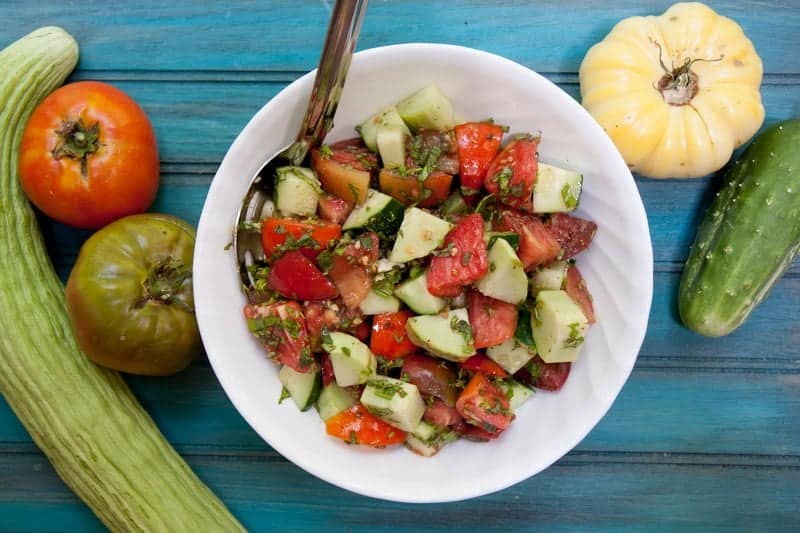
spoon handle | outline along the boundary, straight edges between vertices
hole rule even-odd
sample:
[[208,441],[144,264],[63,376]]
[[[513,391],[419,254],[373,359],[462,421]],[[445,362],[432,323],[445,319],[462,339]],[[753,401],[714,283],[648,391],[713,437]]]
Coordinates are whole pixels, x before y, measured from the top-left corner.
[[337,0],[332,13],[323,50],[305,116],[296,140],[287,150],[285,156],[295,165],[301,165],[311,147],[319,145],[333,126],[333,118],[340,98],[367,6],[368,0]]

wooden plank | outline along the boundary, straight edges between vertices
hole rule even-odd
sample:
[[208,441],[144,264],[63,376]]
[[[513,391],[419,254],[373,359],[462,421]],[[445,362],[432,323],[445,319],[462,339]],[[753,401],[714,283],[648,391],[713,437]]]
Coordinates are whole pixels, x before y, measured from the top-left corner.
[[[269,7],[247,2],[205,3],[183,0],[166,3],[153,1],[115,3],[111,10],[102,2],[76,9],[68,3],[33,3],[22,0],[5,1],[0,18],[5,22],[0,32],[0,42],[10,41],[44,23],[62,25],[76,36],[82,48],[81,68],[96,70],[187,70],[275,70],[306,71],[316,66],[327,22],[330,2],[281,0],[270,2]],[[523,0],[482,3],[463,0],[371,2],[358,49],[404,42],[443,42],[475,47],[502,55],[544,72],[576,72],[587,49],[605,36],[617,21],[632,15],[661,14],[668,4],[658,0],[621,0],[613,3],[554,0],[531,2]],[[767,73],[800,73],[800,56],[783,52],[797,48],[796,34],[800,28],[800,14],[791,1],[772,2],[768,7],[758,0],[723,0],[713,3],[717,11],[738,21],[763,57]],[[776,21],[780,21],[782,31],[776,31]],[[565,24],[565,13],[569,14],[569,24]]]
[[[800,405],[800,374],[711,372],[674,369],[636,369],[608,414],[576,450],[583,451],[706,453],[786,456],[796,456],[800,462],[800,424],[796,423]],[[155,378],[132,377],[128,380],[137,396],[170,441],[181,451],[225,453],[263,451],[270,449],[233,408],[208,366],[196,365],[169,379],[169,394],[165,393],[165,381]],[[4,402],[0,402],[0,441],[7,450],[28,452],[34,449],[26,433]],[[319,439],[326,438],[321,425]],[[519,416],[534,416],[529,412],[521,412]]]
[[[718,527],[744,527],[748,530],[788,530],[798,527],[796,489],[800,481],[800,469],[795,465],[766,465],[746,467],[721,462],[703,465],[668,458],[659,464],[641,464],[636,457],[620,456],[617,461],[599,464],[582,456],[563,460],[539,475],[503,491],[474,500],[434,505],[396,504],[353,495],[317,479],[271,453],[245,457],[187,456],[188,462],[247,527],[254,531],[349,531],[366,529],[373,531],[418,531],[423,522],[426,531],[460,531],[565,530],[622,531],[682,529],[704,531]],[[4,507],[0,523],[4,531],[33,531],[43,527],[42,515],[63,531],[101,531],[100,525],[57,478],[47,463],[35,453],[16,456],[0,455],[0,490],[0,503]]]

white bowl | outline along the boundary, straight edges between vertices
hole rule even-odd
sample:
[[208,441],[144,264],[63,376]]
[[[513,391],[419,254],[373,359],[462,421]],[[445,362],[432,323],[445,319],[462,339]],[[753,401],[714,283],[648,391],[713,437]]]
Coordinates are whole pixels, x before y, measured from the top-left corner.
[[249,180],[270,155],[291,142],[298,129],[312,84],[314,72],[301,77],[272,99],[252,119],[231,146],[212,183],[199,223],[194,264],[195,306],[201,334],[213,369],[234,406],[267,443],[289,460],[315,476],[356,493],[399,502],[445,502],[479,496],[503,489],[542,471],[576,446],[607,412],[631,372],[645,333],[652,296],[652,248],[643,204],[627,166],[604,131],[577,102],[544,77],[512,61],[482,51],[440,44],[405,44],[366,50],[354,56],[330,140],[354,137],[353,127],[382,106],[396,101],[427,84],[436,83],[451,100],[460,116],[472,121],[493,117],[498,123],[510,125],[512,132],[542,132],[541,160],[575,169],[584,174],[584,188],[578,215],[592,219],[600,225],[593,245],[576,259],[592,293],[598,321],[589,331],[583,351],[563,389],[558,393],[539,392],[518,410],[516,420],[498,440],[485,444],[458,440],[430,459],[417,456],[401,446],[383,450],[348,445],[327,436],[315,409],[302,414],[290,400],[278,405],[281,388],[276,367],[248,331],[241,312],[246,300],[241,293],[233,251],[225,248],[231,241],[234,221]]

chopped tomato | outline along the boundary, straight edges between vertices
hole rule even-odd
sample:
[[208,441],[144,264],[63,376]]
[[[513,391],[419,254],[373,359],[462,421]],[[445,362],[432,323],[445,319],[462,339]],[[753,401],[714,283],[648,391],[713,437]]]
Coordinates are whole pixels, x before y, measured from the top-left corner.
[[328,194],[322,194],[318,201],[318,213],[321,219],[336,224],[343,224],[351,212],[354,206],[342,199],[336,196]]
[[494,227],[495,231],[512,231],[520,235],[520,242],[518,255],[526,270],[558,259],[561,253],[561,246],[546,228],[538,217],[510,209],[505,209],[500,212],[498,220]]
[[515,305],[483,295],[478,290],[469,290],[466,296],[466,303],[476,349],[483,348],[499,344],[513,337],[517,326],[518,311]]
[[366,297],[372,286],[372,279],[371,272],[379,255],[379,240],[377,234],[370,232],[357,237],[358,239],[344,246],[340,254],[338,250],[332,254],[331,264],[328,274],[338,289],[345,305],[351,309],[356,308]]
[[597,230],[597,223],[576,217],[563,213],[554,213],[547,222],[546,229],[560,245],[563,250],[563,254],[562,259],[568,259],[587,248],[591,242]]
[[372,171],[378,167],[377,156],[366,147],[360,139],[349,139],[329,146],[313,149],[311,153],[311,167],[317,174],[324,190],[347,201],[359,204],[365,202]]
[[320,356],[321,365],[322,383],[324,387],[335,381],[335,377],[331,360],[327,353],[323,352]]
[[487,248],[484,238],[484,223],[481,215],[476,213],[463,218],[444,238],[442,247],[431,260],[428,272],[427,283],[428,289],[434,296],[457,296],[463,287],[477,281],[487,274],[489,269]]
[[259,338],[269,357],[276,359],[281,363],[299,372],[307,372],[316,368],[316,362],[311,351],[310,340],[306,326],[306,321],[299,304],[293,301],[283,301],[270,304],[247,304],[244,309],[244,314],[247,319],[249,329]]
[[370,335],[371,329],[370,323],[365,320],[355,327],[353,334],[360,340],[365,342],[369,339]]
[[[315,302],[306,303],[304,312],[307,328],[311,342],[312,350],[318,353],[321,349],[321,340],[323,327],[329,331],[341,331],[356,335],[362,340],[366,339],[369,333],[369,326],[359,308],[351,309],[346,308],[339,299],[335,301]],[[366,327],[366,335],[363,333]]]
[[454,406],[457,398],[456,384],[457,374],[447,362],[424,355],[415,353],[405,356],[401,375],[411,383],[417,386],[421,394],[441,399],[447,406]]
[[486,172],[485,185],[486,190],[497,195],[501,202],[512,207],[526,211],[533,211],[532,191],[536,181],[538,169],[538,139],[527,137],[516,139],[510,142],[492,162]]
[[326,421],[326,434],[341,439],[350,444],[362,444],[380,448],[404,442],[406,437],[405,432],[383,421],[368,411],[362,404],[359,403],[333,416]]
[[493,433],[485,430],[478,426],[462,421],[462,422],[455,424],[453,428],[460,437],[475,442],[486,442],[498,438],[501,433]]
[[477,426],[490,433],[497,434],[503,431],[510,424],[514,417],[509,405],[509,401],[505,394],[497,387],[482,373],[476,372],[465,388],[460,394],[456,403],[456,409],[467,422]]
[[389,359],[396,359],[407,355],[417,350],[416,345],[409,340],[406,328],[406,321],[413,315],[410,311],[404,310],[397,312],[380,314],[373,316],[372,332],[370,340],[370,348],[373,353]]
[[323,300],[338,297],[338,290],[307,257],[299,251],[293,250],[286,253],[274,262],[269,273],[269,286],[284,297],[299,300]]
[[313,260],[332,241],[338,239],[341,235],[341,227],[337,224],[319,221],[300,220],[289,218],[279,218],[273,217],[262,220],[262,245],[267,258],[273,259],[288,250],[298,249],[305,255]]
[[461,416],[455,408],[448,405],[440,399],[436,398],[431,402],[426,407],[423,417],[425,421],[438,426],[447,427],[457,424],[463,420]]
[[563,363],[546,363],[538,356],[536,356],[514,375],[515,379],[530,386],[550,391],[556,391],[560,390],[567,379],[571,369],[571,363],[567,362]]
[[489,377],[504,378],[510,375],[497,363],[483,354],[477,354],[460,363],[460,366],[466,370],[473,372],[479,372]]
[[416,204],[421,207],[435,207],[447,199],[453,179],[452,175],[439,171],[431,172],[424,181],[420,182],[417,176],[413,174],[402,174],[396,170],[385,168],[379,173],[379,187],[382,192],[391,196],[405,205]]
[[582,308],[583,312],[591,325],[596,322],[591,295],[588,290],[586,283],[576,265],[571,265],[567,270],[565,286],[565,290],[570,297]]
[[462,191],[467,195],[475,194],[482,188],[486,175],[489,166],[496,156],[501,144],[503,133],[503,127],[485,122],[473,122],[459,125],[454,128],[458,148],[459,166],[459,174],[461,182]]

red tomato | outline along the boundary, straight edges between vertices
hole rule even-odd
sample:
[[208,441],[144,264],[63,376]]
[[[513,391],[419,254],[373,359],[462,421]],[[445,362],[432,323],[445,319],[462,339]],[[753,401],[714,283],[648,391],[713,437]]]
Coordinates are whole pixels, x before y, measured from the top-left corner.
[[321,149],[314,149],[311,153],[311,167],[317,174],[324,190],[347,201],[359,204],[365,201],[371,177],[371,173],[377,166],[377,156],[364,146],[362,141],[357,138],[343,141],[331,145],[327,150]]
[[311,352],[310,341],[306,326],[305,318],[298,303],[293,301],[282,301],[271,304],[247,304],[244,309],[244,314],[248,321],[248,326],[259,339],[265,348],[268,356],[275,358],[281,363],[299,372],[307,372],[316,368],[316,362]]
[[463,418],[453,406],[448,405],[440,399],[436,398],[426,407],[423,417],[424,420],[432,424],[444,427],[448,427],[462,422]]
[[478,426],[462,421],[461,423],[454,424],[454,429],[461,438],[476,442],[485,442],[498,438],[501,433],[493,433],[485,430]]
[[487,274],[489,269],[487,248],[484,239],[484,223],[481,215],[476,213],[463,218],[444,238],[442,250],[431,259],[427,278],[428,290],[435,296],[456,296],[461,292],[461,288],[478,280]]
[[462,190],[466,195],[476,194],[481,188],[485,180],[487,170],[499,150],[503,134],[503,127],[483,122],[460,124],[454,128],[458,150],[459,164],[459,173]]
[[416,204],[421,207],[433,207],[437,206],[446,200],[450,192],[453,176],[440,171],[433,171],[422,183],[418,180],[416,175],[410,174],[403,175],[395,170],[384,168],[379,175],[379,187],[382,192],[391,196],[405,205]]
[[360,340],[365,340],[369,334],[369,325],[358,308],[348,309],[337,299],[336,301],[318,302],[310,302],[305,305],[304,313],[306,321],[306,325],[311,341],[312,350],[316,352],[321,351],[321,339],[323,327],[329,331],[341,331],[356,335]]
[[406,321],[413,315],[410,311],[405,310],[397,312],[374,315],[370,343],[370,348],[373,353],[389,359],[396,359],[412,353],[418,348],[409,339],[406,330]]
[[83,81],[62,86],[44,99],[31,116],[24,131],[19,152],[19,171],[21,185],[29,199],[43,212],[54,219],[73,226],[90,229],[97,228],[124,216],[146,211],[154,201],[159,181],[159,159],[155,134],[147,116],[137,103],[119,89],[101,82]]
[[456,409],[467,422],[477,426],[489,433],[498,434],[508,427],[515,416],[510,408],[508,399],[505,394],[480,372],[476,372],[465,388],[460,394],[456,403]]
[[321,219],[334,224],[343,224],[351,212],[354,206],[339,197],[328,194],[322,194],[319,199],[318,204],[318,213]]
[[493,161],[486,172],[485,184],[486,190],[497,195],[501,202],[512,207],[526,211],[533,211],[532,191],[536,181],[538,169],[538,139],[528,138],[520,138],[510,142]]
[[297,300],[324,300],[338,297],[338,290],[319,270],[308,258],[299,251],[293,250],[286,253],[274,262],[269,273],[269,286],[284,297]]
[[561,246],[546,228],[538,217],[509,209],[505,209],[500,212],[499,219],[494,228],[497,231],[512,231],[520,235],[520,242],[518,255],[526,270],[558,259],[561,253]]
[[485,355],[481,354],[477,354],[460,363],[460,366],[466,370],[473,372],[479,372],[489,377],[504,378],[508,377],[509,375],[500,365]]
[[323,352],[320,356],[321,365],[322,383],[323,387],[324,387],[335,381],[335,377],[331,360],[327,353]]
[[363,405],[359,403],[333,416],[326,421],[326,434],[341,439],[350,444],[362,444],[380,448],[404,442],[406,437],[405,432],[388,424],[370,413]]
[[565,286],[565,290],[570,297],[581,307],[590,324],[596,322],[591,295],[588,290],[586,283],[577,267],[572,264],[567,270]]
[[560,245],[563,250],[563,254],[562,259],[568,259],[587,248],[591,242],[597,230],[597,223],[576,217],[563,213],[554,213],[547,222],[546,229]]
[[456,383],[457,376],[455,371],[444,361],[420,354],[409,354],[404,359],[401,375],[411,383],[417,386],[421,394],[442,399],[447,406],[454,406],[457,398]]
[[[345,246],[341,254],[333,253],[331,269],[327,272],[339,291],[345,305],[351,309],[356,308],[368,294],[372,286],[372,277],[370,272],[379,256],[379,240],[377,234],[371,232],[362,235],[354,242]],[[363,243],[368,243],[367,247]]]
[[571,369],[571,363],[545,363],[539,356],[535,356],[528,364],[517,372],[514,376],[517,380],[530,386],[550,391],[559,391],[567,379]]
[[[262,245],[267,258],[273,258],[290,249],[300,249],[309,259],[315,259],[321,250],[325,249],[331,241],[338,239],[341,235],[341,227],[337,224],[322,222],[302,221],[289,218],[266,218],[262,223]],[[306,242],[308,246],[301,246]]]
[[469,290],[466,296],[466,303],[476,349],[483,348],[499,344],[513,337],[517,327],[518,313],[516,306],[484,295],[476,290]]

